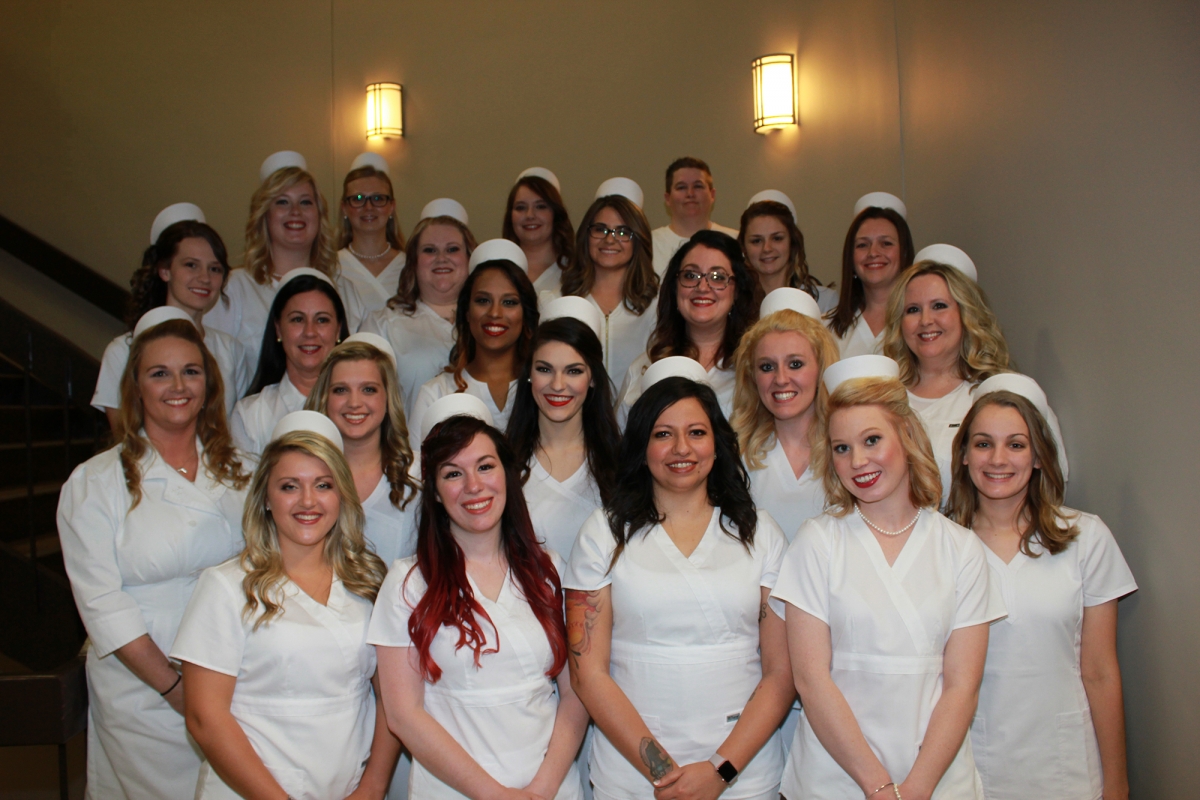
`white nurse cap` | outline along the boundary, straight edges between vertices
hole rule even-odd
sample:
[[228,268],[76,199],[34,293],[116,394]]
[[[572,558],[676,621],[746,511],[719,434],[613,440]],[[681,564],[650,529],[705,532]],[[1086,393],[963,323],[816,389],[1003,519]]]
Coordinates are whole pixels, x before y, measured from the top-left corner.
[[791,199],[781,191],[768,189],[760,192],[751,197],[747,204],[747,208],[756,203],[766,201],[771,201],[779,203],[788,208],[792,215],[794,222],[797,218],[796,209]]
[[455,416],[467,416],[476,418],[494,427],[493,417],[483,401],[473,395],[462,393],[456,393],[441,397],[429,406],[422,415],[420,426],[422,443],[427,438],[434,427],[448,419]]
[[389,341],[378,334],[362,331],[347,337],[342,343],[343,345],[352,342],[357,342],[369,345],[380,351],[389,358],[395,368],[397,361],[395,352]]
[[267,157],[260,167],[260,182],[264,182],[274,173],[279,170],[292,167],[296,167],[302,170],[308,169],[305,157],[300,153],[293,151],[279,151]]
[[864,210],[871,207],[875,207],[893,210],[907,221],[907,209],[905,203],[899,198],[887,192],[872,192],[861,196],[854,206],[854,217],[856,217]]
[[365,152],[358,155],[351,164],[349,172],[365,167],[371,167],[380,172],[390,175],[390,168],[387,162],[381,155],[371,152]]
[[844,382],[851,379],[866,378],[899,379],[899,366],[895,360],[885,356],[872,354],[855,356],[835,362],[825,369],[823,379],[827,389],[831,394]]
[[822,317],[818,304],[807,292],[796,288],[788,287],[782,287],[771,291],[764,298],[760,306],[760,319],[765,318],[771,314],[784,309],[789,309],[816,320],[821,321]]
[[710,381],[706,372],[701,364],[694,359],[684,356],[669,356],[650,364],[640,378],[640,387],[643,395],[655,384],[667,378],[674,377],[681,377],[710,386]]
[[289,433],[302,431],[316,434],[327,439],[340,451],[344,451],[344,445],[342,436],[333,421],[323,414],[312,410],[299,410],[286,414],[274,427],[270,438],[272,442]]
[[622,177],[616,177],[603,181],[598,188],[595,195],[596,199],[607,196],[614,195],[622,196],[629,200],[641,210],[643,206],[644,194],[640,186],[633,180]]
[[195,325],[193,318],[181,309],[176,307],[164,305],[151,309],[140,317],[133,330],[133,339],[137,337],[147,330],[166,321],[178,319],[187,321]]
[[978,282],[977,268],[971,258],[962,250],[955,246],[947,244],[934,244],[922,248],[915,256],[914,263],[927,260],[947,265],[954,268],[974,282]]
[[425,205],[420,214],[420,220],[444,216],[453,218],[465,225],[469,225],[469,218],[465,207],[457,201],[449,198],[439,198],[431,201]]
[[543,179],[555,187],[555,189],[561,192],[561,187],[557,177],[551,170],[541,167],[534,166],[526,169],[519,174],[515,182],[517,182],[526,177],[538,177]]
[[603,329],[603,318],[599,309],[585,298],[569,295],[557,298],[547,303],[540,315],[540,324],[559,318],[569,318],[578,320],[586,324],[600,339]]
[[336,292],[336,287],[330,277],[323,273],[311,267],[300,267],[291,270],[279,279],[279,283],[276,289],[280,290],[293,279],[303,276],[311,276],[319,279],[334,287]]
[[1058,450],[1058,462],[1064,481],[1068,480],[1069,468],[1067,456],[1060,426],[1056,414],[1050,406],[1047,397],[1035,380],[1028,376],[1017,373],[1000,373],[983,381],[972,391],[975,401],[987,394],[998,391],[1008,391],[1025,398],[1039,411],[1050,429]]
[[170,205],[160,211],[154,220],[150,232],[150,243],[155,244],[162,233],[166,228],[178,222],[185,221],[194,221],[206,224],[206,218],[203,211],[199,207],[191,203],[183,202]]
[[501,238],[487,240],[479,244],[472,253],[469,262],[469,270],[473,271],[480,263],[497,260],[506,260],[515,264],[524,272],[528,273],[528,260],[523,250],[515,243],[509,240]]

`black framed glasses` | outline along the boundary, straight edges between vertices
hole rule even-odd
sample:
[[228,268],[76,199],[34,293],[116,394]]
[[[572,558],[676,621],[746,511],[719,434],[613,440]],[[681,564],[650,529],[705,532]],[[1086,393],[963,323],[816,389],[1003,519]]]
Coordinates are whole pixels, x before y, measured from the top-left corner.
[[373,194],[369,195],[359,194],[344,196],[344,201],[352,207],[357,208],[362,208],[369,201],[372,206],[377,208],[382,207],[391,202],[392,196],[385,194]]
[[602,240],[611,235],[616,239],[623,242],[631,241],[635,238],[635,234],[633,230],[627,226],[619,226],[614,229],[608,227],[602,223],[593,223],[588,227],[590,238],[598,240]]
[[713,290],[722,291],[729,287],[733,276],[721,270],[713,270],[705,273],[694,269],[685,269],[679,273],[678,284],[685,288],[696,288],[702,279],[706,280],[708,284]]

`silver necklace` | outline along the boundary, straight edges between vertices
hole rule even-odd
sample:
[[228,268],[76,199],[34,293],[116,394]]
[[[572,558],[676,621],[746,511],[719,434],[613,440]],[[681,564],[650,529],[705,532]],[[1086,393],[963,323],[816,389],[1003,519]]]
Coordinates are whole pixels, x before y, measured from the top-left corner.
[[358,252],[354,249],[351,242],[347,247],[347,248],[351,254],[360,259],[364,259],[371,260],[378,259],[388,254],[392,248],[389,242],[383,251],[376,255],[365,255]]
[[919,508],[916,515],[906,526],[896,531],[892,531],[886,530],[872,523],[861,511],[861,510],[856,502],[855,510],[859,517],[872,529],[886,536],[893,537],[901,535],[911,529],[917,522],[921,513],[922,509]]

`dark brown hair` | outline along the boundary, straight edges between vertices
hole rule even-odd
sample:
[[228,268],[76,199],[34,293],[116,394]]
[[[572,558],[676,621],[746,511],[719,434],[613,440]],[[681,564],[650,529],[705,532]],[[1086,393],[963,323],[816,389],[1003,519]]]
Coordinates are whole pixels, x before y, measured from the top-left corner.
[[843,245],[841,284],[838,304],[827,317],[829,325],[835,336],[842,337],[853,324],[855,318],[865,306],[865,294],[862,284],[855,271],[854,258],[854,247],[858,231],[864,222],[870,219],[886,219],[896,228],[899,241],[900,259],[898,274],[913,263],[915,255],[910,229],[905,219],[895,210],[872,206],[865,209],[857,215],[851,224]]

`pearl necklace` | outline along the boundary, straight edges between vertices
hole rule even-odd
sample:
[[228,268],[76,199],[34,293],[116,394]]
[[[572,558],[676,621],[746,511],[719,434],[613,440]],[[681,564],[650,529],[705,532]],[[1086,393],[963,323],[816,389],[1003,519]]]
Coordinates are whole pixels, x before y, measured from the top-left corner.
[[351,254],[360,259],[372,260],[382,258],[390,252],[392,248],[390,243],[386,246],[385,250],[378,254],[374,255],[365,255],[357,252],[353,247],[351,242],[347,247],[347,248]]
[[859,517],[872,529],[877,532],[886,536],[893,537],[901,535],[915,526],[920,516],[922,509],[919,508],[916,515],[906,526],[896,531],[892,531],[886,530],[874,524],[862,513],[856,502],[855,510]]

